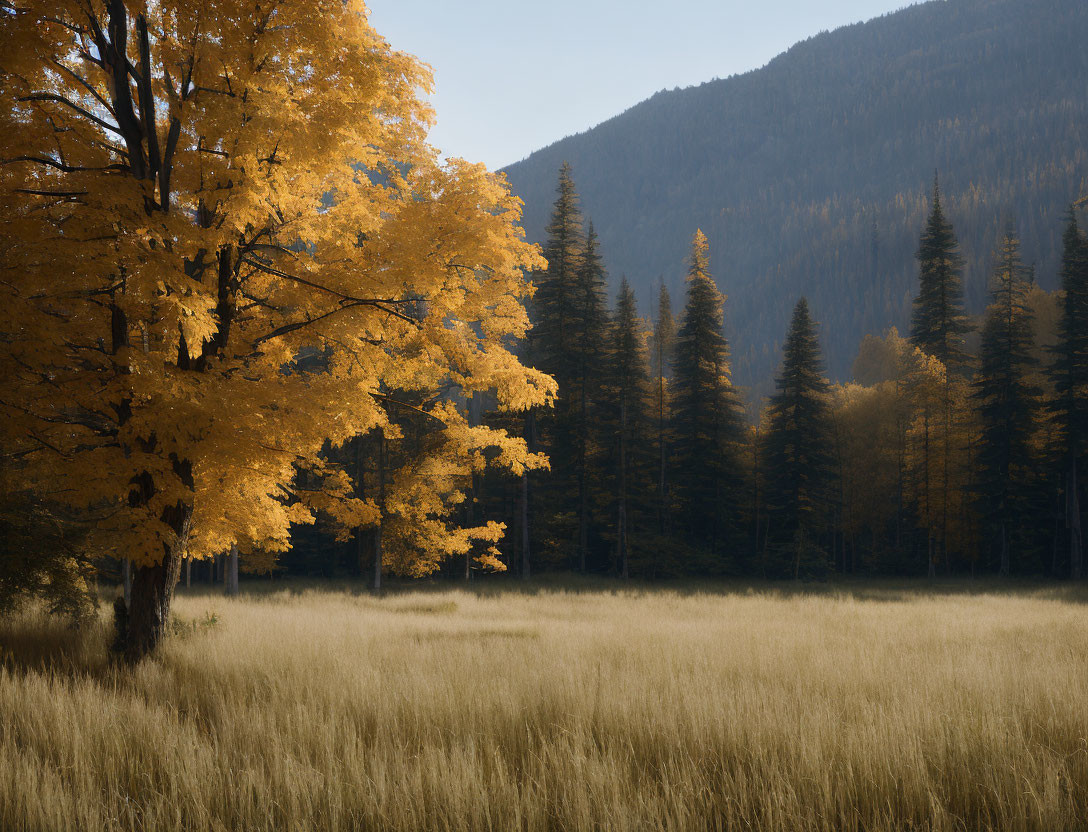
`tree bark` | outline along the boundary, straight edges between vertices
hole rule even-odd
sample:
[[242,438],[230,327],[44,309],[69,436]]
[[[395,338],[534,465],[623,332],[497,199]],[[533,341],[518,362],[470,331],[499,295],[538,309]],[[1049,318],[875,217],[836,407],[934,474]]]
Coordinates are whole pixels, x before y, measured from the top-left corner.
[[1010,570],[1010,563],[1008,539],[1006,523],[1003,521],[1001,525],[1000,558],[1000,562],[999,573],[1001,577],[1008,577]]
[[1070,552],[1071,566],[1070,575],[1073,580],[1078,580],[1082,577],[1083,559],[1083,544],[1079,498],[1079,485],[1077,479],[1077,460],[1075,456],[1071,460],[1068,474],[1067,501],[1068,522],[1070,533]]
[[[470,492],[466,501],[466,512],[469,527],[474,527],[476,523],[476,505],[479,489],[479,477],[474,470],[470,476]],[[481,422],[481,414],[483,402],[482,397],[478,394],[470,397],[467,403],[468,422],[470,427],[478,427]],[[463,579],[467,582],[471,579],[471,567],[473,556],[473,549],[471,543],[465,554]]]
[[529,490],[528,475],[527,471],[523,471],[521,482],[520,510],[522,539],[521,544],[521,577],[527,580],[530,576],[530,540],[528,520],[529,514],[528,510]]
[[[366,472],[364,450],[364,435],[355,436],[354,444],[355,456],[354,495],[358,500],[365,500],[365,482]],[[365,548],[364,543],[366,535],[366,531],[362,526],[354,528],[355,553],[357,568],[360,576],[365,575]]]
[[227,566],[227,595],[236,597],[239,593],[239,553],[237,543],[232,543]]
[[[470,478],[471,485],[469,494],[466,501],[466,509],[468,524],[470,528],[475,526],[475,505],[477,489],[477,475],[473,472]],[[473,557],[473,547],[471,542],[465,553],[463,578],[467,583],[471,578],[471,565]]]
[[123,657],[130,662],[139,661],[154,651],[168,630],[171,605],[188,539],[192,512],[191,506],[180,504],[164,512],[164,518],[174,530],[176,537],[172,545],[165,547],[162,560],[152,565],[140,565],[134,571],[132,585],[132,598],[128,608],[125,632],[119,635],[123,650]]
[[383,542],[382,537],[385,512],[385,448],[384,435],[379,429],[378,438],[378,469],[377,473],[378,483],[378,503],[381,514],[379,521],[374,531],[374,561],[373,588],[374,592],[380,592],[382,575],[383,559]]
[[121,566],[123,593],[124,600],[127,607],[131,605],[132,591],[132,566],[130,558],[123,558],[121,562]]
[[[522,474],[520,486],[519,512],[521,531],[521,578],[528,581],[530,575],[530,554],[529,499],[530,495],[528,473],[526,468]],[[535,411],[530,409],[526,417],[524,437],[529,451],[533,451],[535,436]]]
[[626,480],[627,446],[626,441],[627,423],[626,390],[621,395],[621,416],[619,474],[619,486],[620,486],[617,535],[618,539],[620,575],[625,580],[629,578],[627,539],[627,487]]

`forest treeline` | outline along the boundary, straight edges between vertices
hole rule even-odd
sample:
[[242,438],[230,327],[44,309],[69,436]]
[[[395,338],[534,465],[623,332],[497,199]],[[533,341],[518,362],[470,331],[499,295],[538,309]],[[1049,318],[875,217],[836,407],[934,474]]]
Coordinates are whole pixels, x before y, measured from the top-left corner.
[[1008,216],[1016,216],[1025,262],[1035,264],[1040,285],[1056,289],[1064,205],[1084,194],[1088,164],[1084,141],[1088,102],[1082,91],[1088,83],[1088,5],[1078,0],[950,0],[914,4],[898,12],[811,37],[751,72],[684,89],[663,91],[584,133],[563,139],[506,168],[513,190],[525,203],[525,225],[530,241],[544,242],[555,172],[565,159],[578,171],[579,190],[616,275],[627,273],[643,311],[652,311],[661,278],[676,298],[684,292],[684,260],[694,226],[700,226],[710,242],[718,285],[730,298],[725,327],[733,346],[733,381],[760,396],[769,394],[795,297],[805,294],[823,322],[822,344],[831,379],[848,380],[860,337],[894,324],[903,333],[910,327],[917,232],[930,207],[923,171],[942,170],[946,205],[956,215],[967,311],[980,315],[988,302],[988,258]]
[[[554,376],[560,391],[554,406],[514,415],[491,412],[478,395],[467,403],[471,419],[522,434],[533,451],[548,454],[550,471],[525,471],[517,482],[498,474],[474,477],[463,510],[470,526],[484,517],[506,523],[502,560],[511,571],[564,570],[649,578],[728,575],[816,578],[838,573],[922,575],[980,573],[1080,576],[1088,409],[1088,243],[1072,206],[1065,217],[1058,292],[1043,291],[1022,261],[1016,230],[1011,224],[993,241],[988,308],[980,318],[966,315],[963,288],[964,259],[936,182],[915,259],[916,286],[910,331],[867,334],[859,344],[849,384],[828,382],[821,345],[822,331],[805,298],[796,298],[776,377],[776,388],[753,421],[745,418],[723,330],[725,299],[714,282],[708,239],[696,229],[688,258],[685,294],[678,304],[662,285],[652,318],[641,316],[629,281],[621,277],[610,309],[605,257],[592,222],[583,220],[570,166],[562,167],[544,249],[549,268],[536,274],[525,362]],[[363,569],[373,545],[362,532],[351,551],[332,548],[318,535],[285,557],[290,569],[328,572]],[[378,472],[355,471],[366,488],[381,488]],[[416,430],[427,436],[425,418],[409,412],[401,417]],[[469,556],[445,570],[468,575]]]

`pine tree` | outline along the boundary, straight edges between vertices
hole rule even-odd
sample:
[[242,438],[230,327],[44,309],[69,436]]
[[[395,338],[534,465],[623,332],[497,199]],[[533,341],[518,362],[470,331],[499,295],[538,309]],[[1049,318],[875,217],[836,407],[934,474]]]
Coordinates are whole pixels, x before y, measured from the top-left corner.
[[680,527],[693,546],[718,554],[738,524],[741,479],[739,446],[743,432],[736,391],[730,380],[729,351],[723,332],[723,298],[710,275],[707,239],[698,229],[693,239],[687,284],[687,300],[676,348],[674,414],[676,470],[683,472],[677,483]]
[[522,485],[520,518],[523,560],[530,550],[554,558],[565,557],[564,549],[576,532],[569,519],[577,509],[578,473],[578,422],[576,381],[580,368],[576,336],[576,315],[579,310],[578,286],[584,242],[582,215],[570,165],[565,162],[559,170],[556,201],[546,231],[547,237],[543,249],[548,268],[535,274],[536,291],[532,304],[533,327],[530,333],[528,362],[555,378],[559,389],[554,408],[532,412],[526,415],[524,432],[533,449],[548,453],[551,471],[543,478],[526,478]]
[[1057,425],[1065,494],[1065,521],[1069,532],[1070,572],[1072,578],[1079,579],[1083,570],[1082,501],[1085,456],[1088,452],[1088,241],[1079,229],[1075,213],[1071,207],[1063,240],[1063,255],[1061,265],[1061,316],[1055,360],[1051,373],[1056,395],[1051,407]]
[[536,292],[532,302],[533,328],[530,335],[533,359],[538,367],[550,373],[559,385],[561,399],[567,398],[566,391],[575,369],[569,346],[583,243],[582,219],[570,165],[565,162],[559,170],[556,200],[550,220],[546,228],[547,238],[542,248],[548,267],[535,275]]
[[608,424],[612,438],[610,445],[611,467],[615,498],[617,572],[625,579],[629,574],[631,529],[641,527],[653,473],[653,451],[648,441],[650,434],[647,409],[649,380],[643,323],[639,317],[634,293],[625,277],[621,281],[612,327],[610,355]]
[[962,260],[952,225],[946,218],[942,207],[939,183],[935,178],[932,208],[916,254],[920,264],[919,296],[915,297],[912,324],[911,341],[925,352],[939,359],[951,373],[965,365],[967,357],[964,347],[964,336],[971,328],[963,311]]
[[832,440],[828,400],[829,386],[822,374],[823,368],[816,326],[805,298],[801,298],[795,307],[783,350],[782,370],[776,381],[777,393],[772,397],[764,443],[766,498],[774,527],[770,533],[781,543],[789,546],[794,555],[794,578],[799,577],[803,559],[815,554],[820,560],[826,561],[826,555],[820,555],[815,545],[821,519],[826,507],[832,476]]
[[979,471],[978,490],[979,507],[988,536],[999,551],[999,573],[1007,576],[1010,571],[1010,536],[1014,536],[1025,546],[1024,527],[1031,505],[1031,482],[1035,461],[1031,445],[1040,390],[1028,379],[1028,370],[1036,362],[1031,353],[1033,346],[1032,314],[1026,302],[1030,286],[1019,252],[1019,241],[1011,228],[1003,235],[991,284],[991,304],[988,308],[982,332],[980,372],[975,382],[974,396],[978,404],[982,430],[978,458]]
[[[964,347],[964,335],[972,329],[963,309],[962,262],[953,228],[943,213],[939,183],[935,176],[932,208],[916,254],[920,264],[919,294],[914,303],[911,339],[913,344],[942,364],[944,381],[940,400],[925,417],[927,473],[931,458],[939,469],[939,479],[935,489],[926,489],[927,544],[930,576],[935,574],[937,544],[943,547],[946,567],[948,563],[951,492],[956,452],[951,439],[957,432],[957,413],[954,406],[963,383],[964,370],[969,357]],[[930,443],[930,428],[939,429],[939,442]],[[936,501],[931,492],[939,488]]]

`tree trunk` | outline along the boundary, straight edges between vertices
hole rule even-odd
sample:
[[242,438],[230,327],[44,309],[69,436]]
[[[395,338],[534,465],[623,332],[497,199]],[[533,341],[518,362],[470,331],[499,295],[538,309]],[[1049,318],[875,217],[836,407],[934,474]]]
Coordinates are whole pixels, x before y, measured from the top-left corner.
[[374,559],[373,582],[373,590],[379,593],[381,589],[383,553],[382,551],[382,530],[380,522],[374,532]]
[[803,539],[803,533],[799,530],[795,538],[795,562],[794,579],[795,581],[799,580],[799,570],[801,558]]
[[227,595],[236,597],[239,593],[239,555],[237,543],[232,543],[227,567]]
[[175,588],[180,576],[181,564],[188,540],[192,511],[191,506],[181,504],[164,512],[164,518],[175,531],[176,538],[172,546],[165,548],[162,560],[156,564],[136,567],[133,574],[131,603],[127,605],[127,613],[124,631],[118,635],[124,658],[131,662],[136,662],[153,652],[166,634],[169,623],[170,608]]
[[528,504],[529,498],[529,484],[527,472],[523,472],[521,479],[520,513],[521,523],[521,577],[527,580],[530,576],[530,544]]
[[942,500],[942,521],[941,544],[946,570],[946,574],[950,575],[949,529],[949,518],[951,441],[952,408],[951,397],[951,376],[946,372],[945,385],[945,419],[943,443]]
[[1068,522],[1070,533],[1070,549],[1071,569],[1070,573],[1073,580],[1078,580],[1082,577],[1083,557],[1083,544],[1079,498],[1079,487],[1077,479],[1077,462],[1076,457],[1072,457],[1068,474],[1067,501]]
[[373,588],[375,592],[380,592],[382,575],[383,559],[383,543],[382,536],[385,513],[385,449],[384,434],[379,430],[378,439],[378,503],[381,514],[378,524],[374,531],[374,563]]
[[[528,470],[523,470],[520,487],[521,561],[521,577],[525,580],[530,579],[530,542],[529,513],[529,487]],[[525,438],[528,448],[531,452],[534,446],[535,430],[535,413],[531,409],[526,417],[525,432]]]
[[[479,484],[478,476],[474,470],[470,476],[470,493],[467,497],[466,504],[466,510],[469,527],[474,527],[476,523],[476,503],[478,498]],[[470,427],[478,427],[481,421],[482,399],[478,394],[471,397],[467,403],[468,422]],[[465,554],[464,571],[463,577],[466,582],[471,579],[471,566],[473,554],[473,548],[471,544]]]
[[625,392],[621,397],[621,419],[619,473],[620,492],[619,497],[617,539],[619,552],[620,575],[625,580],[629,578],[627,543],[627,524],[626,503],[627,499],[626,486],[626,418],[626,397]]
[[[667,495],[666,488],[666,441],[664,387],[663,363],[659,363],[658,391],[658,433],[659,467],[658,477],[659,499],[658,509],[659,517],[659,534],[664,537],[666,530]],[[663,356],[659,345],[659,362],[663,362]]]
[[126,607],[130,607],[132,599],[132,566],[130,558],[122,558],[121,565],[123,596]]
[[[365,500],[365,478],[366,474],[365,461],[363,450],[364,436],[355,436],[354,444],[355,456],[354,489],[354,496],[361,500]],[[360,576],[365,575],[365,530],[361,527],[354,528],[355,553],[357,568]]]
[[1000,562],[999,573],[1001,577],[1008,577],[1010,570],[1010,563],[1008,541],[1006,522],[1002,521],[1001,525],[1000,558]]
[[752,445],[753,477],[753,504],[754,526],[754,543],[756,551],[760,551],[761,505],[760,484],[760,432],[758,423],[755,427],[755,435]]
[[192,557],[185,557],[185,583],[187,589],[191,586]]
[[579,495],[579,519],[578,542],[578,571],[583,574],[586,572],[586,554],[588,538],[588,513],[587,486],[585,480],[585,467],[584,454],[580,454]]
[[[470,479],[471,483],[470,492],[466,501],[467,505],[466,508],[468,523],[470,528],[475,526],[475,505],[477,490],[477,475],[473,473]],[[473,555],[473,547],[471,542],[465,553],[463,578],[467,583],[471,578],[471,566]]]

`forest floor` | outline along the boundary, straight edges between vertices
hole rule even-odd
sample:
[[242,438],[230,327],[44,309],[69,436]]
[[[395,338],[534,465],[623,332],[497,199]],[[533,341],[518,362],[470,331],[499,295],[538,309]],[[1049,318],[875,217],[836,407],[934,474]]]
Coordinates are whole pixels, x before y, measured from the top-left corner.
[[107,661],[108,604],[98,625],[76,635],[34,609],[0,622],[0,830],[443,830],[511,829],[1067,830],[1088,829],[1088,592],[1043,584],[881,582],[814,586],[736,585],[629,586],[603,581],[478,582],[468,589],[439,584],[371,596],[357,587],[315,582],[249,582],[238,599],[224,598],[218,586],[179,591],[176,632],[155,658],[127,671]]

